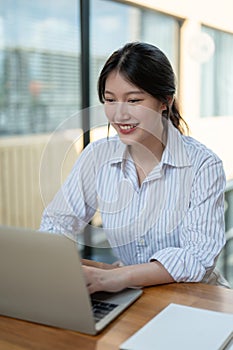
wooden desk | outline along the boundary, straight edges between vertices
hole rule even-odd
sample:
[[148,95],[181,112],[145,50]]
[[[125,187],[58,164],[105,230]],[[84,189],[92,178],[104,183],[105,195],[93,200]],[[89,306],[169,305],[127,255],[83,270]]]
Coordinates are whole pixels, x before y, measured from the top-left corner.
[[175,303],[230,313],[233,313],[233,290],[229,290],[222,287],[212,286],[196,283],[198,284],[179,283],[181,284],[174,284],[145,288],[142,297],[135,302],[131,307],[122,314],[101,333],[96,336],[88,336],[77,332],[60,329],[31,323],[6,317],[0,317],[0,350],[6,350],[69,350],[114,350],[119,348],[119,345],[157,314],[170,303]]

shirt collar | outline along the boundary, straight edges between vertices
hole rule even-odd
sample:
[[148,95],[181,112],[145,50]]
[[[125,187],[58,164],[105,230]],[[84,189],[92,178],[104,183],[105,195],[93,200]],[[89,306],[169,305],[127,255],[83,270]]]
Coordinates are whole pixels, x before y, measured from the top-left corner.
[[[182,167],[191,165],[186,149],[183,138],[184,136],[180,133],[178,129],[174,127],[170,121],[166,124],[168,125],[167,142],[166,146],[163,153],[161,161],[161,166],[164,164],[168,164],[175,167]],[[119,138],[119,142],[116,149],[113,154],[111,159],[110,164],[117,164],[121,163],[122,168],[127,158],[129,160],[129,155],[127,145],[122,143]]]
[[178,129],[174,127],[172,123],[169,121],[167,125],[168,125],[168,132],[167,143],[165,149],[163,153],[161,162],[164,164],[168,164],[175,167],[179,167],[190,166],[191,164],[190,160],[187,153],[184,141],[184,136],[180,133]]
[[112,155],[112,157],[110,161],[110,164],[116,164],[124,162],[128,155],[128,151],[127,146],[126,144],[122,143],[118,136],[114,136],[119,139],[118,140],[117,146]]

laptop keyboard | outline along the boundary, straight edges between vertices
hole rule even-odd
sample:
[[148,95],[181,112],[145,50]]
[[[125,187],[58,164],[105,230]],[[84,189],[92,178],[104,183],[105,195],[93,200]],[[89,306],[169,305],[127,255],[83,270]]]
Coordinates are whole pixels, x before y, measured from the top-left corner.
[[100,301],[95,299],[92,299],[92,308],[94,316],[95,321],[97,322],[99,321],[108,314],[119,305],[116,304],[107,302]]

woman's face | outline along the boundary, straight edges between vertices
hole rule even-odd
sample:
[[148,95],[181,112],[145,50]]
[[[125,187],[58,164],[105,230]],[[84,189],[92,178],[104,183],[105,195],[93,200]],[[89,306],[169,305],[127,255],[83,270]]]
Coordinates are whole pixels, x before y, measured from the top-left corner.
[[104,96],[105,102],[105,112],[108,119],[117,132],[122,142],[126,144],[131,145],[138,143],[150,148],[150,144],[153,144],[155,138],[161,140],[162,128],[162,111],[166,108],[165,104],[161,102],[152,96],[126,80],[123,75],[116,71],[111,72],[106,80]]

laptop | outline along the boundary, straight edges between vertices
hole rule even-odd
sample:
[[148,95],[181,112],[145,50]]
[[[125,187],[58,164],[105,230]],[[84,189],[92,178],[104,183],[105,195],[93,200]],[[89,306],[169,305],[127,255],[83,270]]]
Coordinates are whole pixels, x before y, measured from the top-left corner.
[[47,325],[81,332],[94,335],[103,329],[139,297],[142,293],[142,289],[130,288],[117,293],[95,293],[90,296],[85,284],[77,243],[64,235],[36,231],[12,227],[0,226],[0,314],[11,317]]

